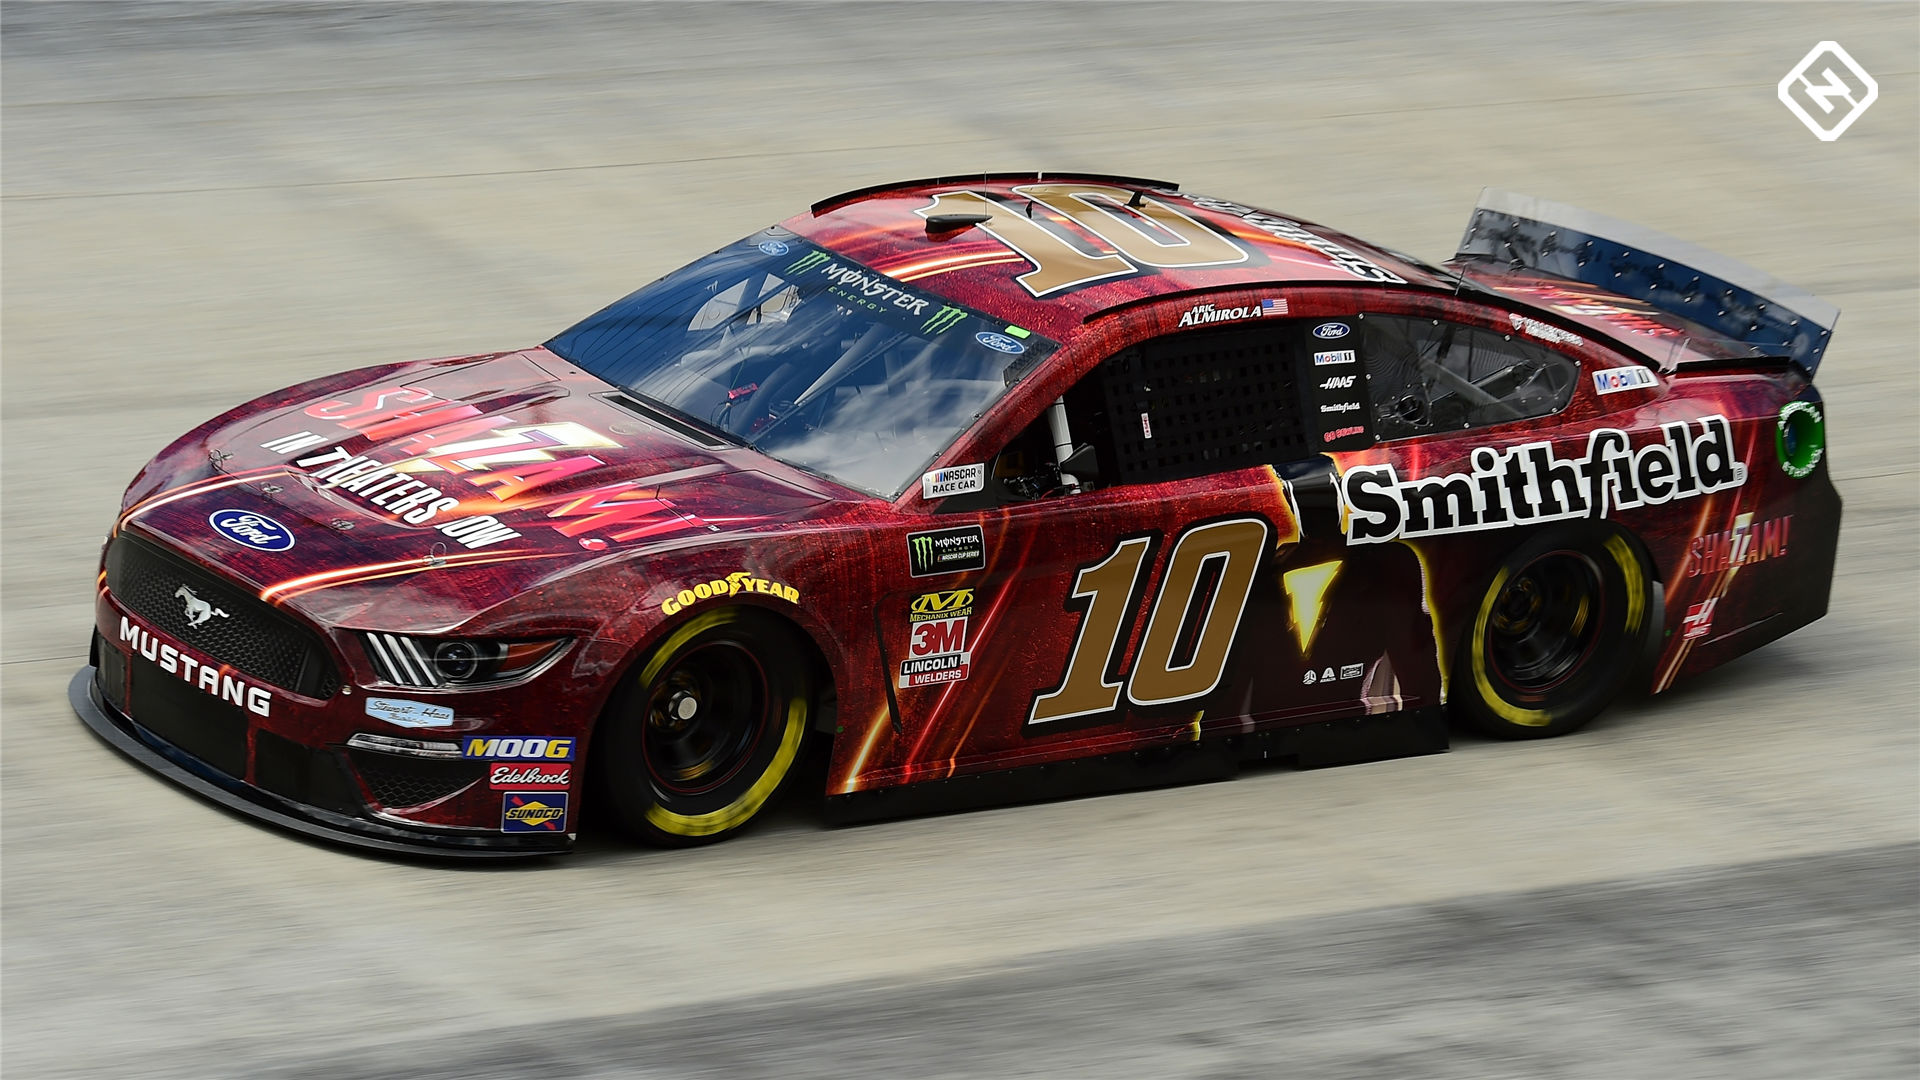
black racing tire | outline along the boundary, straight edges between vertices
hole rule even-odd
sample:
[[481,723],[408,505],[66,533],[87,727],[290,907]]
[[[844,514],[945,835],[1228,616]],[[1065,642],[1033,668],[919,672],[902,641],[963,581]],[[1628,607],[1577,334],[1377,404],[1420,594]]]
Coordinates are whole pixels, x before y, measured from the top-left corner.
[[1613,701],[1635,670],[1654,619],[1652,577],[1635,544],[1619,531],[1605,528],[1564,528],[1538,531],[1509,553],[1479,596],[1454,664],[1451,699],[1456,716],[1485,733],[1502,739],[1530,739],[1564,735],[1588,723]]
[[745,607],[718,607],[702,612],[676,627],[626,674],[603,716],[592,760],[599,804],[627,836],[655,846],[680,847],[719,841],[739,831],[775,800],[793,773],[810,723],[811,673],[796,634],[774,618]]

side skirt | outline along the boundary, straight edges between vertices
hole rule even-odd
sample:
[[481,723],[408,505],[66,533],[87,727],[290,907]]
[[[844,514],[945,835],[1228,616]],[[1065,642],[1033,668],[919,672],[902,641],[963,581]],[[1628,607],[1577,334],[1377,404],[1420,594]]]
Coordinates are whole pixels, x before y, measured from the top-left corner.
[[943,779],[827,797],[824,814],[831,824],[850,824],[995,806],[1056,800],[1115,791],[1147,789],[1234,778],[1244,764],[1292,762],[1298,769],[1350,764],[1442,752],[1450,746],[1445,708],[1433,707],[1398,713],[1305,724],[1103,756]]

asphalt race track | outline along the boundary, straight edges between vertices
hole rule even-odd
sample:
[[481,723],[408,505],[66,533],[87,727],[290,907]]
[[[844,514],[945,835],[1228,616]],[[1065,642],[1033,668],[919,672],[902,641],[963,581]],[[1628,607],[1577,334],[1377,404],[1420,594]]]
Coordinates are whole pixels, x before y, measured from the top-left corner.
[[[1908,1077],[1920,1069],[1920,247],[1920,13],[1910,4],[1610,6],[786,6],[8,5],[1,10],[4,565],[0,750],[5,1076],[100,1077]],[[529,345],[662,272],[834,192],[888,179],[1036,167],[1142,174],[1297,214],[1436,259],[1450,253],[1481,185],[1504,186],[1639,221],[1764,268],[1838,303],[1844,314],[1820,377],[1845,521],[1830,617],[1658,700],[1625,702],[1577,737],[1528,746],[1459,739],[1452,754],[1316,772],[1260,771],[1226,783],[836,830],[803,798],[739,841],[690,853],[635,851],[602,839],[548,865],[476,870],[367,858],[253,827],[132,768],[73,719],[63,691],[86,652],[93,567],[125,482],[173,435],[261,391],[355,365]],[[1880,83],[1879,101],[1836,143],[1816,141],[1774,97],[1780,76],[1824,39],[1839,40]]]

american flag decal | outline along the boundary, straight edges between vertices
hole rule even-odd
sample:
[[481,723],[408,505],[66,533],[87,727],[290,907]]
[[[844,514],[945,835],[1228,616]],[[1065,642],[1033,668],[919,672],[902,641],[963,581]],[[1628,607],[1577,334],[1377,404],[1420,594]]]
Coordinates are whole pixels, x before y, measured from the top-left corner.
[[1277,299],[1270,298],[1261,300],[1262,315],[1284,315],[1288,313],[1288,302],[1283,298]]

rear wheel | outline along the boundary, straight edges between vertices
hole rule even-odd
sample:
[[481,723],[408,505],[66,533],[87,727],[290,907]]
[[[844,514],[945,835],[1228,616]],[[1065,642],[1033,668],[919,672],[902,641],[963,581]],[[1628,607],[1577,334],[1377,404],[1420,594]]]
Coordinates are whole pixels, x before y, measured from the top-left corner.
[[715,608],[681,624],[629,673],[604,716],[594,760],[603,801],[623,831],[641,840],[668,847],[721,840],[747,824],[775,797],[791,774],[808,726],[810,690],[808,668],[794,635],[772,619],[746,608]]
[[1651,577],[1633,545],[1619,532],[1565,530],[1539,534],[1519,546],[1503,562],[1482,595],[1465,643],[1456,660],[1452,696],[1458,715],[1490,735],[1511,739],[1548,737],[1574,731],[1602,711],[1621,690],[1638,657],[1651,620]]

